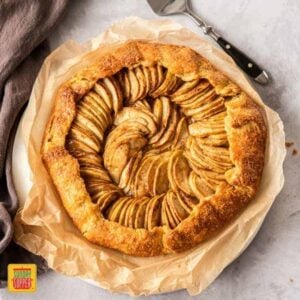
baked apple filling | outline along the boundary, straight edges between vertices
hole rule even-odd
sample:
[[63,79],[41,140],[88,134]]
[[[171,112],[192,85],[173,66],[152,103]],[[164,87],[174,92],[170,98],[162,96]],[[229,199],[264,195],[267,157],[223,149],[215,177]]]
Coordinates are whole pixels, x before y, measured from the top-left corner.
[[233,167],[229,152],[225,124],[226,112],[225,99],[217,94],[212,85],[206,80],[184,81],[158,64],[154,66],[139,66],[131,69],[125,68],[113,76],[99,80],[91,91],[77,103],[77,114],[72,124],[67,140],[67,148],[80,164],[80,172],[93,202],[97,204],[104,217],[127,227],[151,229],[157,226],[166,226],[173,229],[192,212],[195,206],[215,193],[219,186],[226,181],[225,173]]

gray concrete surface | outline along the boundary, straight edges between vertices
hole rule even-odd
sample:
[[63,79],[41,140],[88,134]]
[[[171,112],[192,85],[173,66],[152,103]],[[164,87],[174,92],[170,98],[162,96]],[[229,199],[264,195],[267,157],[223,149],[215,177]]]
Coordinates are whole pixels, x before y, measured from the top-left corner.
[[[278,112],[283,120],[285,125],[287,140],[296,143],[288,151],[284,167],[286,179],[285,185],[270,211],[261,229],[249,247],[235,262],[228,266],[212,285],[200,295],[193,298],[202,300],[213,299],[231,300],[240,299],[246,300],[255,299],[284,299],[295,300],[300,299],[300,179],[299,173],[300,165],[300,154],[292,155],[293,148],[300,150],[300,2],[296,0],[234,0],[230,1],[218,0],[192,0],[195,10],[200,13],[233,43],[248,53],[267,69],[272,76],[272,83],[265,87],[256,86],[266,104]],[[73,0],[64,19],[50,37],[51,48],[54,49],[69,38],[83,42],[105,30],[110,24],[128,16],[135,15],[146,18],[156,18],[144,0],[87,0],[83,1]],[[46,299],[65,300],[74,299],[78,300],[93,299],[129,299],[128,296],[110,293],[102,289],[90,285],[78,279],[70,278],[51,272],[38,279],[38,291],[32,295],[13,295],[4,290],[0,290],[0,299]],[[185,291],[178,292],[159,296],[148,297],[148,299],[190,299]],[[202,32],[186,18],[178,16],[173,18],[202,36]]]

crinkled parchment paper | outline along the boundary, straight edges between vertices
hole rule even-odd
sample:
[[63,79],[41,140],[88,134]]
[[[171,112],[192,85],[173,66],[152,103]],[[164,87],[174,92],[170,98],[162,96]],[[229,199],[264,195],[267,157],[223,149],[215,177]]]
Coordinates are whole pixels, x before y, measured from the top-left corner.
[[116,44],[132,39],[142,39],[189,46],[205,57],[245,90],[250,96],[263,105],[262,101],[245,77],[228,56],[192,32],[169,20],[147,20],[131,17],[112,26],[104,33],[83,45],[73,41],[68,41],[58,48],[46,59],[35,83],[27,110],[23,119],[21,132],[27,148],[31,171],[32,188],[26,201],[15,218],[15,241],[32,252],[44,256],[51,268],[58,272],[91,280],[100,286],[111,291],[137,295],[167,292],[185,288],[191,296],[202,292],[222,271],[230,263],[248,246],[260,227],[267,213],[283,185],[284,180],[282,166],[285,155],[284,135],[283,126],[278,114],[266,106],[265,109],[269,135],[264,172],[260,189],[256,197],[237,219],[229,225],[216,236],[191,250],[180,254],[151,258],[139,258],[126,256],[116,251],[96,246],[88,242],[75,227],[66,212],[41,160],[40,149],[44,129],[53,105],[53,97],[59,85],[70,78],[73,74],[88,65],[104,51],[108,51]]

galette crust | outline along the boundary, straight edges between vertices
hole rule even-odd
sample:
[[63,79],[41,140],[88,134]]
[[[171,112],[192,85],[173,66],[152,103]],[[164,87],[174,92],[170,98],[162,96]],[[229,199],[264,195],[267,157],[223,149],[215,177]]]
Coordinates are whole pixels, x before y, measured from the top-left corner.
[[[237,217],[242,210],[256,194],[263,170],[266,139],[266,128],[262,108],[257,104],[244,92],[198,53],[186,47],[141,41],[130,41],[101,56],[94,64],[84,69],[60,87],[55,96],[55,104],[45,132],[41,151],[43,160],[63,202],[65,208],[75,224],[86,238],[93,243],[118,250],[129,255],[140,256],[153,256],[184,251],[193,247],[210,237],[232,220]],[[76,103],[91,90],[99,79],[112,76],[124,68],[132,68],[139,65],[149,66],[159,64],[186,82],[200,78],[206,79],[214,88],[217,94],[225,98],[231,98],[226,104],[227,116],[225,120],[225,126],[228,137],[230,155],[235,167],[226,174],[227,182],[222,184],[215,194],[206,201],[202,201],[178,226],[172,229],[161,226],[148,230],[141,228],[136,229],[123,226],[104,218],[96,204],[92,202],[84,181],[80,175],[80,168],[77,159],[72,156],[66,148],[66,139],[73,121],[76,116]]]

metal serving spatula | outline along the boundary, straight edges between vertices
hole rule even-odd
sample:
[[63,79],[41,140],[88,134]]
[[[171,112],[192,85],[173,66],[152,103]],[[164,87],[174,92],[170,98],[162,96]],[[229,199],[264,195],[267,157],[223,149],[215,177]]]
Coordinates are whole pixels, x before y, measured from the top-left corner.
[[157,14],[161,16],[165,16],[177,14],[183,14],[188,16],[208,35],[216,41],[226,53],[232,57],[237,64],[242,70],[256,81],[261,84],[266,84],[269,82],[269,78],[267,72],[265,71],[257,64],[240,50],[227,41],[223,38],[209,25],[201,18],[192,11],[189,0],[147,0],[153,11]]

